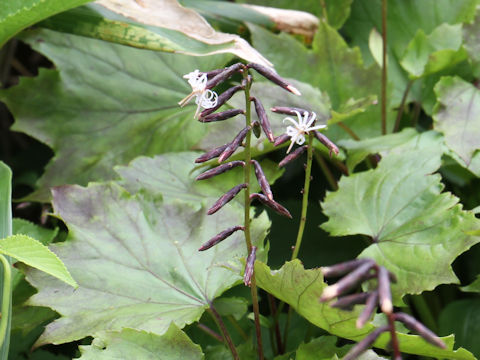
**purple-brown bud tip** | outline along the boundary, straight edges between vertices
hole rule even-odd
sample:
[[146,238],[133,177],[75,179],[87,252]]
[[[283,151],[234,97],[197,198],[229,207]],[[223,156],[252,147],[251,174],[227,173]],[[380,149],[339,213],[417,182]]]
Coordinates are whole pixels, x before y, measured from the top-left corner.
[[301,96],[302,95],[300,91],[291,85],[289,85],[285,88],[289,91],[294,94],[298,96]]

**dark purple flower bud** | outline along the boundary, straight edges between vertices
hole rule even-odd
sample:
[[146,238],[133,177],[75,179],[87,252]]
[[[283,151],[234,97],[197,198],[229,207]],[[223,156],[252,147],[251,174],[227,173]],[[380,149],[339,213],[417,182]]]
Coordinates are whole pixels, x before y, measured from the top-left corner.
[[218,160],[219,163],[222,162],[230,157],[236,150],[241,144],[251,127],[249,126],[240,131],[231,143],[226,147],[224,151],[220,156]]
[[388,270],[381,265],[378,269],[377,275],[378,281],[378,285],[379,301],[382,312],[386,314],[391,314],[393,311],[393,307],[391,294],[389,277]]
[[343,310],[352,310],[354,305],[362,304],[366,304],[365,303],[370,295],[370,293],[366,292],[368,293],[361,293],[349,295],[341,297],[335,302],[331,304],[332,307],[339,308]]
[[217,75],[225,70],[224,68],[219,68],[221,69],[217,69],[210,71],[206,72],[205,74],[207,75],[207,79],[210,79]]
[[275,138],[274,145],[274,146],[278,146],[290,140],[291,137],[285,133]]
[[287,217],[291,219],[292,217],[288,210],[284,207],[278,203],[273,200],[268,199],[265,195],[257,193],[254,193],[250,194],[250,200],[256,199],[260,200],[263,204],[269,207],[281,215]]
[[371,292],[366,302],[366,305],[362,312],[357,319],[356,323],[356,327],[358,328],[362,328],[370,318],[374,312],[377,306],[378,302],[378,291],[376,290],[372,292]]
[[300,108],[294,107],[274,107],[270,109],[272,110],[271,111],[276,113],[288,115],[292,116],[296,116],[297,115],[296,112],[298,112],[301,114],[303,114],[305,112],[311,113],[311,111]]
[[259,64],[255,63],[251,63],[246,65],[248,66],[246,67],[255,69],[257,72],[269,80],[283,88],[288,91],[296,95],[301,95],[300,91],[296,89],[296,88],[289,84],[275,72],[271,69]]
[[321,267],[321,272],[325,278],[338,277],[350,272],[357,268],[361,265],[367,262],[374,263],[372,259],[357,259],[325,267]]
[[225,149],[229,144],[226,144],[219,147],[213,149],[205,153],[199,157],[195,160],[195,163],[201,163],[212,159],[219,156]]
[[361,354],[370,348],[379,336],[384,332],[389,331],[389,325],[384,325],[371,333],[361,341],[354,346],[346,355],[342,360],[354,360],[358,359]]
[[207,212],[208,215],[211,215],[215,213],[226,204],[230,201],[243,189],[247,187],[246,183],[235,186],[231,189],[225,194],[220,197],[215,203]]
[[250,253],[248,256],[244,273],[244,283],[247,287],[251,285],[251,281],[254,271],[254,266],[256,258],[256,253],[257,247],[252,245]]
[[198,120],[203,123],[213,122],[220,121],[235,117],[236,116],[240,114],[245,114],[245,111],[241,109],[230,109],[225,111],[208,115],[204,117],[200,117]]
[[256,160],[251,160],[251,162],[254,166],[255,174],[262,191],[266,196],[269,200],[273,200],[273,194],[271,190],[270,186],[260,165]]
[[200,115],[200,119],[212,113],[218,109],[224,104],[237,92],[242,89],[243,89],[243,86],[239,85],[238,85],[228,89],[218,96],[217,103],[218,104],[214,107],[203,110]]
[[207,179],[225,172],[235,167],[240,166],[245,166],[245,165],[244,161],[242,161],[236,160],[238,161],[234,161],[220,165],[207,171],[206,171],[198,176],[197,176],[196,180],[202,180]]
[[206,86],[207,89],[211,89],[220,83],[228,79],[235,73],[239,71],[245,67],[245,65],[241,63],[237,63],[226,68],[211,79],[208,80]]
[[254,134],[256,138],[259,138],[261,134],[260,122],[259,124],[259,122],[255,120],[252,124],[252,129]]
[[309,146],[306,145],[299,147],[294,151],[283,158],[278,165],[279,167],[283,167],[284,166],[290,162],[298,158],[308,147]]
[[337,156],[339,152],[339,151],[338,147],[327,137],[321,133],[315,130],[314,131],[315,137],[324,145],[329,149],[330,156],[331,158],[332,152],[333,151]]
[[254,102],[255,106],[255,109],[259,119],[260,119],[260,123],[268,140],[273,143],[275,139],[267,116],[264,108],[260,101],[256,98],[251,96],[250,100]]
[[403,313],[394,313],[395,320],[403,322],[407,328],[418,333],[422,337],[428,342],[433,345],[444,349],[446,347],[443,341],[438,337],[430,330],[411,316],[407,314]]
[[344,277],[336,283],[325,288],[320,299],[321,302],[325,302],[330,300],[340,295],[349,291],[357,286],[366,279],[371,277],[370,275],[370,271],[375,264],[372,260],[371,262],[366,262]]
[[216,245],[231,235],[235,232],[239,230],[244,230],[244,226],[237,225],[237,226],[232,227],[225,230],[221,232],[202,245],[199,249],[199,251],[204,251]]

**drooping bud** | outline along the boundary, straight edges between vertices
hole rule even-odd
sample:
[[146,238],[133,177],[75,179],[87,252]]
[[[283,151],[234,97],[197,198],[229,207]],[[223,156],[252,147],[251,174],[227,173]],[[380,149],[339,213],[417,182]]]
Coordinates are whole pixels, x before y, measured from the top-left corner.
[[225,70],[224,68],[219,68],[221,69],[217,69],[209,71],[205,73],[207,75],[207,79],[210,79],[217,75]]
[[354,360],[358,359],[360,355],[371,347],[371,346],[382,333],[388,331],[390,326],[384,325],[371,333],[361,341],[354,346],[347,354],[342,360]]
[[282,159],[278,165],[279,167],[283,167],[284,166],[290,162],[298,158],[308,147],[309,146],[306,145],[299,147],[289,154]]
[[335,302],[331,304],[331,307],[339,308],[343,310],[352,310],[354,305],[362,304],[366,304],[365,303],[370,295],[371,294],[367,292],[365,293],[361,293],[349,295],[341,297]]
[[225,111],[208,115],[204,117],[201,117],[197,120],[203,123],[213,122],[220,121],[235,117],[236,116],[240,114],[245,114],[245,111],[242,109],[230,109]]
[[357,319],[356,323],[356,327],[358,328],[362,328],[370,318],[374,312],[377,306],[378,302],[378,291],[376,290],[369,294],[369,296],[366,302],[366,305],[362,312]]
[[243,281],[246,286],[250,286],[251,285],[251,281],[254,271],[254,266],[256,258],[256,253],[257,247],[252,245],[250,253],[247,258],[245,268]]
[[254,166],[255,174],[262,191],[266,197],[270,200],[273,200],[273,194],[271,190],[270,186],[263,171],[263,170],[257,160],[251,160],[251,162]]
[[243,86],[239,85],[231,87],[218,96],[217,103],[218,104],[214,107],[203,110],[200,115],[200,119],[212,113],[218,109],[224,104],[237,92],[242,89],[243,89]]
[[275,72],[271,69],[259,64],[255,63],[251,63],[246,65],[248,66],[246,67],[255,69],[257,72],[269,80],[278,85],[284,89],[296,95],[301,95],[300,91],[288,83]]
[[248,126],[241,130],[237,135],[232,142],[228,144],[228,145],[223,152],[219,157],[218,162],[222,162],[230,157],[236,150],[241,144],[243,141],[248,132],[251,128],[252,127]]
[[225,149],[228,145],[229,144],[226,144],[219,147],[213,149],[205,153],[198,157],[195,161],[195,163],[202,163],[204,162],[212,159],[219,156]]
[[270,123],[267,116],[264,108],[260,101],[256,98],[251,96],[250,100],[254,102],[256,112],[258,117],[260,121],[261,126],[268,140],[273,143],[275,139],[272,131]]
[[428,342],[433,345],[444,349],[446,347],[443,341],[430,330],[411,316],[407,314],[403,313],[394,313],[395,320],[400,321],[405,324],[405,326],[411,330],[416,332]]
[[272,110],[271,111],[276,113],[288,115],[292,116],[296,116],[297,115],[296,112],[298,112],[301,114],[303,114],[305,112],[311,113],[311,111],[300,108],[294,107],[274,107],[270,109]]
[[228,163],[223,164],[209,170],[208,170],[201,174],[197,176],[196,180],[202,180],[207,179],[225,172],[235,167],[240,166],[245,166],[245,162],[243,161],[236,160]]
[[326,146],[329,150],[330,158],[332,154],[332,150],[337,156],[339,152],[339,151],[338,147],[327,137],[323,134],[315,130],[314,132],[315,136],[322,144]]
[[269,207],[281,215],[287,217],[291,219],[292,217],[288,210],[284,207],[278,203],[273,200],[268,199],[265,195],[257,193],[254,193],[250,194],[250,200],[256,199],[260,200],[263,204]]
[[325,288],[320,299],[321,302],[325,302],[330,300],[353,289],[366,279],[371,277],[370,275],[370,271],[374,265],[374,261],[370,262],[367,262],[361,265],[353,271],[351,272],[336,283]]
[[231,235],[235,232],[239,230],[244,230],[244,226],[237,225],[237,226],[232,227],[225,230],[216,235],[208,241],[202,245],[199,249],[199,251],[204,251],[214,246],[222,241]]
[[374,264],[373,260],[369,259],[357,259],[337,264],[331,266],[321,267],[321,272],[325,278],[338,277],[350,272],[359,267],[359,266],[368,262]]
[[391,314],[393,311],[393,307],[391,294],[389,277],[388,270],[382,266],[379,266],[377,274],[378,282],[378,287],[379,299],[380,307],[383,313],[387,314]]
[[230,78],[233,74],[237,72],[241,69],[245,67],[245,65],[241,63],[237,63],[226,68],[215,76],[207,81],[206,87],[207,89],[211,89],[220,83]]
[[290,140],[291,137],[285,133],[275,138],[274,145],[274,146],[278,146]]
[[208,215],[211,215],[215,213],[226,204],[230,201],[243,189],[247,187],[246,183],[235,186],[226,193],[219,198],[215,203],[207,212]]

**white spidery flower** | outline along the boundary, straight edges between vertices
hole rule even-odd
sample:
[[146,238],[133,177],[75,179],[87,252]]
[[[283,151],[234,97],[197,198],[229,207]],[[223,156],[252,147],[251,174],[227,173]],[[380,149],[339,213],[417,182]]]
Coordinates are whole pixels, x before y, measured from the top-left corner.
[[218,97],[217,93],[211,90],[206,89],[207,81],[207,77],[206,73],[201,73],[197,68],[196,70],[185,75],[182,77],[188,80],[188,82],[192,88],[192,92],[178,103],[182,107],[186,105],[193,97],[197,97],[195,101],[197,105],[197,109],[194,118],[198,117],[201,108],[207,109],[215,107],[217,105]]
[[321,129],[326,127],[326,125],[319,125],[311,127],[314,122],[316,118],[316,113],[312,111],[311,116],[306,110],[303,114],[303,119],[301,114],[297,111],[295,111],[298,119],[298,122],[293,119],[289,117],[285,118],[283,121],[287,121],[291,122],[294,126],[287,126],[286,130],[286,134],[291,137],[291,143],[287,151],[288,154],[292,147],[295,142],[299,145],[303,145],[305,141],[305,134],[307,134],[311,131]]

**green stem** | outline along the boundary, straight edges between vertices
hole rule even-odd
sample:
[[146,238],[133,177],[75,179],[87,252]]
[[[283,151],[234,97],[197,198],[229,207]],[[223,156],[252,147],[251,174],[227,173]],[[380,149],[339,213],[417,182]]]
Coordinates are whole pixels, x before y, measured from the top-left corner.
[[406,88],[403,94],[400,106],[398,110],[396,119],[393,131],[394,133],[397,132],[400,126],[401,119],[404,111],[404,109],[408,95],[409,92],[413,83],[413,80],[410,80],[408,83]]
[[338,186],[336,181],[326,162],[323,158],[318,152],[314,152],[314,156],[317,162],[321,168],[332,190],[334,191],[338,190]]
[[[244,206],[245,210],[244,215],[244,231],[247,250],[247,254],[250,254],[252,246],[250,231],[250,183],[251,163],[250,165],[251,157],[251,136],[252,130],[248,130],[245,140],[245,147],[244,154],[245,158],[244,177],[244,181],[247,186],[244,190]],[[252,273],[251,282],[250,286],[255,323],[256,335],[257,338],[258,356],[260,360],[264,360],[259,311],[257,290],[255,273]],[[248,80],[248,70],[244,69],[243,75],[246,82],[245,91],[245,112],[246,126],[251,126],[251,111],[250,88],[251,85]]]
[[213,305],[214,304],[210,304],[209,312],[212,316],[223,336],[225,342],[229,348],[233,356],[234,360],[240,360],[238,353],[235,346],[221,317]]
[[360,138],[352,129],[342,122],[341,121],[337,123],[337,125],[350,135],[353,139],[359,141],[360,139]]
[[297,259],[303,236],[305,226],[306,222],[308,202],[308,198],[311,179],[311,171],[313,155],[313,145],[312,147],[314,133],[312,132],[308,134],[307,160],[305,174],[305,179],[303,192],[302,207],[300,222],[295,245],[291,260]]
[[327,24],[329,23],[328,19],[328,15],[326,5],[325,0],[320,0],[321,5],[322,9],[322,13],[325,20]]
[[3,285],[2,302],[1,309],[0,332],[0,347],[3,346],[4,341],[6,336],[6,331],[8,326],[9,318],[9,314],[11,294],[11,266],[6,258],[2,255],[0,255],[0,261],[2,262],[3,270]]
[[228,315],[227,318],[230,322],[235,328],[244,341],[249,341],[249,337],[248,336],[245,332],[240,326],[237,321],[232,315]]
[[383,45],[382,58],[382,68],[381,91],[381,126],[382,134],[384,135],[387,133],[386,128],[386,120],[387,94],[387,0],[382,0],[382,41]]
[[435,333],[438,331],[436,321],[430,309],[430,308],[425,299],[421,294],[416,296],[411,296],[410,298],[416,311],[421,319],[422,323]]

